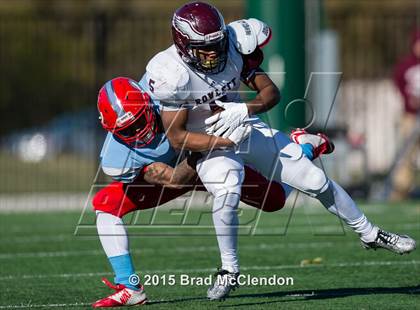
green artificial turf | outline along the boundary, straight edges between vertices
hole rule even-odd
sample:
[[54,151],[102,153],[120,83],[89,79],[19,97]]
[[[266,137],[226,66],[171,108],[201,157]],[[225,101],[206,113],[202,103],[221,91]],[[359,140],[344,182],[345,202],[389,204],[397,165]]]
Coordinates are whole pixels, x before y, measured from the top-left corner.
[[[179,281],[182,274],[204,277],[213,273],[220,263],[218,250],[209,214],[198,216],[201,211],[192,211],[186,216],[183,211],[155,213],[151,210],[141,212],[136,220],[128,218],[134,262],[143,281],[147,276],[158,275],[160,285],[147,285],[146,289],[150,302],[144,309],[210,309],[214,308],[259,309],[420,309],[420,250],[403,256],[384,251],[367,251],[361,248],[357,237],[321,207],[304,206],[293,210],[289,207],[279,212],[262,215],[257,226],[253,220],[256,215],[253,209],[241,211],[241,223],[248,223],[248,227],[241,229],[239,245],[242,274],[258,277],[266,276],[293,277],[293,285],[242,286],[223,302],[212,302],[205,299],[207,286],[190,285],[180,285]],[[104,276],[112,280],[111,270],[88,217],[82,217],[82,226],[74,236],[75,229],[80,219],[80,213],[49,213],[0,214],[0,309],[54,308],[89,309],[90,303],[112,292],[99,281]],[[360,206],[372,220],[387,230],[408,234],[416,239],[420,240],[420,208],[417,202],[397,205],[364,204]],[[172,274],[176,281],[175,285],[164,284]],[[310,264],[301,266],[303,260]],[[310,262],[318,257],[318,263]]]

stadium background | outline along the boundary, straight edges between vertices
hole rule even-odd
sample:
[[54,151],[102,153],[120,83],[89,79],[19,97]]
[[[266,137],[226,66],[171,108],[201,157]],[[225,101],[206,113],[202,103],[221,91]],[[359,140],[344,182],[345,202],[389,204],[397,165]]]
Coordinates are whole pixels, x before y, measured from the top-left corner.
[[[149,58],[170,44],[170,18],[174,9],[185,1],[119,0],[0,0],[0,292],[0,309],[53,308],[87,309],[92,301],[109,293],[99,282],[101,276],[113,277],[95,233],[94,216],[90,210],[89,199],[96,186],[108,182],[98,169],[98,152],[104,137],[96,112],[96,94],[102,83],[116,76],[140,77]],[[388,202],[389,176],[402,143],[400,138],[402,100],[392,81],[393,69],[398,60],[409,52],[409,37],[415,25],[419,26],[419,2],[415,0],[261,0],[212,1],[223,13],[227,22],[248,16],[261,18],[274,28],[274,40],[265,50],[266,58],[264,66],[282,90],[283,98],[279,108],[263,117],[274,126],[289,132],[292,127],[306,125],[312,116],[312,106],[317,116],[310,130],[324,130],[335,139],[336,152],[317,163],[349,190],[369,217],[389,230],[406,233],[418,240],[420,235],[418,152],[412,166],[418,175],[409,197],[397,203]],[[241,227],[240,254],[243,272],[259,276],[294,276],[295,287],[243,287],[219,307],[239,307],[303,309],[351,308],[410,309],[418,308],[419,251],[402,257],[386,252],[371,253],[361,250],[357,238],[319,205],[313,205],[307,200],[298,200],[298,208],[293,208],[296,196],[292,196],[290,205],[280,212],[259,215],[252,210],[241,210],[241,223],[251,223],[251,227]],[[181,273],[208,276],[218,264],[218,253],[210,216],[202,213],[211,203],[201,195],[193,204],[204,207],[193,210],[185,220],[185,199],[148,212],[125,219],[130,233],[135,262],[140,275]],[[206,287],[150,286],[147,290],[154,308],[215,308],[204,297]],[[306,84],[313,72],[338,72],[316,82],[305,97]],[[304,97],[309,101],[299,101],[285,114],[285,109],[290,101]],[[87,213],[80,212],[86,206]]]
[[[94,182],[98,166],[97,154],[104,135],[97,120],[95,105],[97,90],[107,80],[117,76],[141,77],[148,59],[170,44],[169,20],[173,11],[183,1],[124,1],[123,6],[121,1],[4,1],[0,2],[0,116],[0,165],[2,177],[0,184],[0,205],[14,208],[28,199],[31,206],[77,204],[72,198],[82,197]],[[418,2],[409,0],[399,1],[357,1],[328,0],[320,1],[213,1],[223,13],[227,22],[246,16],[260,17],[273,26],[275,38],[266,50],[265,70],[287,72],[285,77],[274,72],[273,77],[282,89],[283,99],[279,107],[271,113],[269,120],[273,127],[288,130],[292,127],[305,125],[305,104],[294,104],[288,121],[284,121],[284,109],[288,102],[304,97],[305,88],[311,72],[342,72],[313,85],[311,102],[317,113],[317,119],[311,130],[322,129],[330,107],[335,102],[326,128],[337,144],[337,151],[325,164],[328,173],[342,183],[354,194],[361,198],[384,199],[383,186],[400,144],[399,125],[402,108],[401,98],[391,80],[393,67],[399,58],[408,53],[410,33],[418,21]],[[311,109],[306,105],[306,120],[311,117]],[[337,98],[333,100],[334,92],[340,82]],[[72,193],[62,197],[57,193]]]

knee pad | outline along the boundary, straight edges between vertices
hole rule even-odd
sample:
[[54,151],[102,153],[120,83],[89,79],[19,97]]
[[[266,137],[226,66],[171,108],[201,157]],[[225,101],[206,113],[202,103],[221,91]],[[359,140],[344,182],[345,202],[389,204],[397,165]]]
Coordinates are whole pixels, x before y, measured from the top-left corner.
[[208,188],[212,189],[210,191],[215,197],[219,197],[223,195],[232,194],[239,196],[241,195],[241,190],[242,184],[244,177],[244,170],[231,170],[227,172],[227,173],[223,181],[208,184]]
[[95,211],[101,211],[106,213],[110,213],[116,216],[115,210],[118,210],[120,205],[123,200],[123,193],[122,189],[118,188],[120,186],[116,185],[110,184],[96,193],[92,200],[92,206]]
[[308,171],[306,176],[305,181],[307,188],[307,192],[316,197],[318,195],[323,192],[328,188],[329,184],[329,183],[328,179],[323,171],[319,168],[314,165]]
[[95,194],[92,201],[93,209],[96,211],[100,211],[114,215],[118,217],[122,217],[136,208],[135,206],[125,195],[123,184],[118,182],[113,182]]
[[197,165],[197,172],[203,184],[210,193],[215,197],[217,197],[231,193],[241,195],[241,188],[244,178],[244,168],[243,163],[239,157],[234,154],[219,154],[215,152],[211,156],[199,161]]
[[110,210],[110,206],[115,204],[116,200],[118,199],[117,197],[118,189],[114,188],[112,184],[110,184],[103,188],[95,194],[92,200],[92,205],[94,210],[97,211],[101,211],[106,212]]
[[311,163],[310,165],[305,165],[307,166],[300,170],[301,172],[296,175],[294,184],[290,184],[294,187],[308,194],[313,197],[317,196],[321,193],[328,189],[329,184],[329,180],[325,174],[322,170]]

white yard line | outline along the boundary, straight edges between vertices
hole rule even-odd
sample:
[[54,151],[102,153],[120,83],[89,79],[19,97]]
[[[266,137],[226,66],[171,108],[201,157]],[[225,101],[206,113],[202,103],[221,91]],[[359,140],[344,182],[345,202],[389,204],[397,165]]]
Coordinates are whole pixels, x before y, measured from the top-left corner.
[[[300,225],[291,224],[288,228],[284,227],[267,226],[261,225],[265,228],[257,228],[255,236],[267,234],[274,235],[284,235],[284,233],[289,234],[306,233],[325,234],[332,233],[335,235],[338,233],[343,233],[339,222],[335,225],[327,224],[329,225],[324,225],[320,222],[316,223],[311,223],[309,220],[308,223]],[[50,236],[43,234],[37,234],[33,235],[27,236],[0,237],[0,244],[33,243],[58,242],[67,241],[86,240],[97,241],[97,235],[85,235],[61,234]],[[394,230],[399,230],[420,229],[420,223],[405,223],[403,224],[399,224],[393,225]],[[147,231],[147,226],[130,226],[129,229],[135,232],[136,228],[143,231]],[[141,237],[147,237],[148,232],[143,235],[133,235],[132,238]],[[351,231],[345,227],[345,233],[346,233]],[[92,230],[96,231],[96,227],[92,226]],[[185,232],[186,236],[188,234],[189,228]],[[169,229],[177,229],[176,227],[172,227]],[[156,232],[156,227],[152,230]]]
[[[315,235],[319,235],[325,238],[327,236],[337,237],[353,234],[348,229],[342,230],[338,223],[335,225],[313,227],[307,226],[295,227],[291,226],[286,232],[284,228],[276,228],[274,227],[257,229],[256,236],[269,235],[280,237],[287,237],[287,235],[293,235],[299,232],[311,233]],[[63,251],[39,252],[7,253],[0,253],[0,260],[20,258],[66,257],[70,256],[89,255],[103,255],[103,250],[96,250]],[[62,234],[59,235],[42,237],[42,235],[37,235],[6,238],[0,238],[0,244],[17,243],[35,243],[50,242],[54,241],[61,242],[67,240],[76,240],[80,241],[84,240],[93,241],[97,241],[97,236],[77,236]],[[305,248],[332,247],[335,243],[326,241],[312,242],[289,242],[285,243],[284,239],[279,239],[277,244],[273,244],[261,243],[256,246],[241,246],[241,249],[256,250],[265,249],[271,250],[287,248],[298,249]],[[192,246],[188,247],[179,247],[170,250],[172,252],[184,253],[210,251],[218,251],[217,246]],[[402,231],[412,229],[420,229],[420,224],[416,223],[405,223],[407,224],[396,225],[395,228]],[[132,251],[133,253],[156,252],[162,250],[154,248],[146,247]],[[357,241],[344,241],[339,244],[349,246],[358,244]]]
[[[290,224],[289,228],[281,227],[277,228],[275,227],[271,227],[257,228],[255,235],[260,235],[269,234],[280,235],[285,233],[288,234],[304,233],[325,234],[327,235],[330,234],[336,235],[338,233],[343,233],[342,227],[339,222],[335,225],[330,225],[314,224],[309,221],[306,225],[296,225]],[[406,223],[393,225],[393,230],[399,230],[420,229],[420,223]],[[343,224],[345,234],[351,233],[351,230]],[[386,231],[386,224],[384,228]]]
[[[14,259],[19,258],[25,258],[66,257],[86,255],[92,256],[99,255],[104,255],[104,251],[99,249],[97,250],[88,250],[66,251],[36,252],[8,253],[0,254],[0,260]],[[334,242],[305,242],[281,243],[280,240],[278,244],[259,243],[258,245],[246,245],[239,247],[243,250],[271,250],[287,248],[301,249],[308,248],[330,247],[334,246]],[[189,247],[161,248],[157,249],[150,247],[146,247],[142,249],[135,249],[130,252],[135,254],[138,253],[151,252],[155,253],[162,251],[167,251],[179,253],[204,252],[211,251],[217,251],[219,250],[217,246],[187,246]],[[341,245],[354,245],[358,242],[345,242]]]
[[[8,253],[4,253],[0,254],[0,260],[11,260],[19,258],[54,258],[80,256],[95,256],[104,255],[103,250],[99,249],[95,250],[86,250],[64,251],[54,251],[32,252]],[[241,250],[247,250],[254,251],[258,250],[267,251],[274,251],[280,249],[287,249],[330,248],[335,246],[335,242],[323,241],[315,242],[289,242],[285,243],[280,238],[277,244],[261,243],[257,245],[245,245],[240,247]],[[220,249],[216,246],[190,246],[170,248],[158,248],[158,249],[148,246],[138,249],[134,249],[130,252],[137,254],[151,252],[155,254],[160,252],[183,253],[210,252],[216,252]],[[340,246],[353,247],[358,247],[359,243],[356,241],[345,241],[340,243]]]
[[[20,236],[4,237],[0,238],[0,244],[14,244],[29,243],[34,244],[32,243],[58,242],[74,240],[79,237],[69,234],[59,234],[51,236],[49,236],[45,234],[33,234],[29,236]],[[92,240],[97,240],[97,238],[93,236]]]
[[[263,270],[279,270],[296,269],[316,267],[332,267],[339,268],[354,267],[367,266],[365,267],[374,266],[412,265],[420,264],[420,260],[412,260],[410,261],[375,261],[353,262],[346,262],[323,265],[324,264],[316,265],[308,265],[303,267],[299,265],[260,266],[246,266],[241,268],[242,271]],[[0,277],[0,280],[22,279],[41,278],[66,277],[76,278],[79,277],[92,277],[110,275],[110,273],[81,273],[77,274],[65,274],[43,275],[29,275]],[[90,306],[90,303],[48,304],[29,304],[9,305],[0,305],[0,309],[16,309],[39,308],[58,308],[84,306]],[[145,271],[141,274],[153,274],[164,273],[168,274],[175,273],[186,273],[215,272],[214,268],[205,268],[201,269],[173,269],[161,270]],[[314,294],[291,294],[290,297],[312,296]],[[165,300],[161,300],[163,303]]]
[[66,251],[44,252],[40,252],[8,253],[0,254],[0,260],[12,259],[21,258],[34,258],[57,257],[67,257],[71,256],[88,255],[99,255],[105,253],[101,250],[82,250],[80,251]]
[[69,304],[30,304],[10,305],[0,305],[0,309],[17,309],[36,308],[53,308],[62,307],[60,308],[67,307],[85,306],[89,306],[92,304],[88,303],[71,303]]
[[70,278],[89,277],[93,277],[108,276],[113,274],[110,272],[95,272],[93,273],[73,273],[75,274],[69,273],[58,274],[28,275],[14,275],[2,276],[0,277],[0,281],[5,280],[14,280],[19,279],[17,280],[36,279],[58,278]]
[[[411,260],[401,261],[395,260],[397,261],[373,261],[351,262],[346,262],[327,264],[317,264],[301,266],[299,265],[287,265],[265,266],[247,266],[241,267],[241,271],[251,271],[280,270],[310,268],[318,268],[322,267],[337,268],[359,267],[382,266],[390,266],[415,265],[420,264],[420,260]],[[57,274],[33,275],[9,275],[0,277],[0,281],[9,280],[41,279],[50,278],[69,278],[92,277],[109,276],[113,274],[109,272],[100,272],[98,273],[77,273],[73,274],[69,273]],[[198,268],[196,269],[174,269],[152,270],[146,270],[139,272],[141,275],[148,274],[185,274],[209,272],[215,272],[215,268]]]

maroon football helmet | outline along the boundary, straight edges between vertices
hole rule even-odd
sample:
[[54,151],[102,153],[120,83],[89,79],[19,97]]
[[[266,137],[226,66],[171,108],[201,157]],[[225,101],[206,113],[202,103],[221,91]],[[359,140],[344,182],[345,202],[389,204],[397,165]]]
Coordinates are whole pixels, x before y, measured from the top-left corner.
[[208,74],[217,73],[223,71],[227,60],[228,40],[227,32],[224,20],[220,12],[214,7],[208,4],[200,2],[193,2],[184,5],[175,11],[172,21],[172,34],[174,43],[182,59],[190,66],[200,71]]

